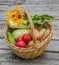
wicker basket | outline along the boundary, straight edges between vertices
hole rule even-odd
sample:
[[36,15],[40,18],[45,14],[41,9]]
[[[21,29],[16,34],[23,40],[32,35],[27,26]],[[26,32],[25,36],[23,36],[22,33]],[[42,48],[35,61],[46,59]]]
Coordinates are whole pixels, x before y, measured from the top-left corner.
[[8,30],[9,29],[8,26],[6,27],[4,36],[7,43],[7,44],[14,53],[18,56],[24,59],[34,59],[36,57],[40,56],[45,50],[48,44],[51,39],[52,35],[53,35],[54,27],[51,23],[47,23],[50,25],[51,29],[51,31],[49,35],[46,39],[41,42],[37,42],[40,44],[36,44],[36,39],[34,33],[34,26],[32,22],[32,20],[28,12],[26,11],[24,12],[27,14],[30,24],[32,35],[34,43],[34,45],[30,47],[26,48],[22,49],[24,48],[19,48],[14,45],[13,45],[9,42],[7,38],[6,33]]

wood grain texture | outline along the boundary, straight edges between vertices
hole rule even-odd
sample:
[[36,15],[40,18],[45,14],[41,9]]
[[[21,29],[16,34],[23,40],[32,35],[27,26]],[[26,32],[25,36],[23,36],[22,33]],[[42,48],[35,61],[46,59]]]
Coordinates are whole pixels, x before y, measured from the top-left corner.
[[[35,62],[31,63],[14,63],[6,62],[0,63],[2,65],[31,65],[29,64],[34,65],[59,65],[59,62],[58,61],[54,61],[53,59],[53,61],[42,63],[33,63]],[[40,60],[40,59],[39,58],[39,60]]]
[[[58,19],[59,17],[59,6],[52,6],[48,5],[50,6],[44,5],[46,6],[35,5],[37,6],[33,5],[32,6],[30,5],[23,5],[25,10],[28,10],[30,13],[32,15],[37,13],[38,14],[46,14],[57,17]],[[6,6],[7,5],[3,6],[4,5],[0,6],[0,20],[5,20],[6,18],[6,10],[11,9],[15,9],[15,5],[9,6],[8,5]],[[19,5],[19,7],[20,7],[20,6]]]
[[59,0],[26,0],[24,3],[24,4],[29,5],[55,5],[59,4]]
[[[17,65],[15,64],[20,65],[18,64],[23,65],[31,65],[29,64],[34,65],[40,65],[38,64],[43,65],[50,65],[48,64],[52,65],[56,65],[57,64],[58,65],[59,63],[59,54],[58,53],[54,53],[46,52],[41,55],[42,56],[35,58],[37,59],[29,60],[25,60],[20,58],[15,55],[9,50],[0,50],[0,61],[1,65],[11,65],[9,64],[14,65],[14,64]],[[2,53],[1,54],[1,52],[2,52]]]
[[18,1],[14,0],[0,0],[0,5],[15,5],[17,1],[20,5],[21,4],[25,1],[23,0],[16,0]]
[[0,0],[0,5],[3,5],[1,4],[6,5],[12,4],[13,6],[17,1],[19,4],[32,5],[55,5],[59,4],[59,0],[16,0],[18,1],[14,0]]

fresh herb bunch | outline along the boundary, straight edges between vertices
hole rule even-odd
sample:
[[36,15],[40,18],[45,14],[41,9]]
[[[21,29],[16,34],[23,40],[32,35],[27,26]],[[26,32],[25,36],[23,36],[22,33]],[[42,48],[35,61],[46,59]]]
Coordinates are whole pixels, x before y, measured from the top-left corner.
[[[46,20],[50,21],[50,22],[58,20],[54,17],[49,15],[43,14],[45,15],[40,15],[36,14],[32,16],[31,15],[34,25],[43,25],[46,21]],[[23,23],[25,25],[29,25],[28,18],[26,15],[26,14],[23,15],[25,20]]]

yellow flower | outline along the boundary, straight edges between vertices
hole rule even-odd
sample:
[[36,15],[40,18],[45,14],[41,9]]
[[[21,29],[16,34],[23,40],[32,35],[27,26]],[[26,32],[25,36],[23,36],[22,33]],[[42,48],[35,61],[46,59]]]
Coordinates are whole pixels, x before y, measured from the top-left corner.
[[24,14],[23,11],[19,12],[18,8],[18,4],[17,2],[16,9],[14,10],[8,10],[7,13],[6,12],[8,19],[7,17],[7,22],[10,22],[10,19],[12,19],[12,21],[18,24],[22,23],[24,21],[23,14]]

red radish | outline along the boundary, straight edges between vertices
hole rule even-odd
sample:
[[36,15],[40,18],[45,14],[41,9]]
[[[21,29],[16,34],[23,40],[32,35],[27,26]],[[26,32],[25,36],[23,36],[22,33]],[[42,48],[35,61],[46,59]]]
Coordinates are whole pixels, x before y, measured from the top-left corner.
[[26,48],[26,43],[23,41],[18,41],[20,42],[16,42],[15,46],[19,47],[20,48]]
[[29,34],[24,34],[22,38],[24,42],[25,41],[27,44],[31,39],[31,35]]
[[22,37],[18,37],[16,40],[16,42],[22,41]]

